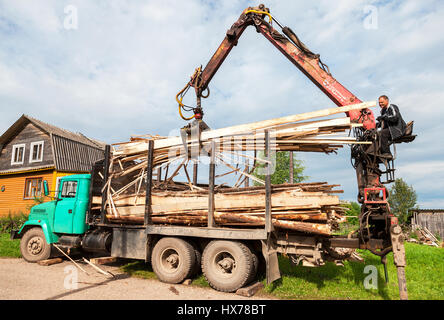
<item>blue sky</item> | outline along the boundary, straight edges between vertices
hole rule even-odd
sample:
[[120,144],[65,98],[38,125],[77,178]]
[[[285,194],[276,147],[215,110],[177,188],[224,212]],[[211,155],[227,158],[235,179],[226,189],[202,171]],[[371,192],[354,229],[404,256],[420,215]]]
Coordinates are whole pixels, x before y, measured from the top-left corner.
[[[174,129],[182,127],[185,123],[178,117],[175,95],[185,84],[197,66],[205,66],[224,37],[226,31],[246,7],[260,4],[252,1],[49,1],[0,1],[0,131],[4,132],[23,113],[47,122],[110,143],[127,141],[131,135],[149,133],[167,135]],[[440,1],[366,1],[354,0],[332,1],[272,1],[264,3],[280,22],[290,27],[312,51],[320,54],[324,63],[328,64],[334,77],[363,101],[376,100],[379,95],[386,94],[399,106],[406,121],[414,120],[417,138],[413,143],[397,145],[396,174],[417,190],[419,205],[423,208],[444,208],[444,144],[442,140],[444,109],[443,73],[444,29],[444,3]],[[250,27],[244,34],[210,84],[211,97],[203,101],[206,122],[213,128],[217,128],[332,107],[333,103],[323,94],[262,36]],[[305,163],[310,181],[326,181],[343,185],[343,200],[355,200],[357,188],[355,174],[349,159],[349,150],[347,146],[337,155],[297,154]],[[77,12],[77,29],[68,29],[70,16],[72,6]]]

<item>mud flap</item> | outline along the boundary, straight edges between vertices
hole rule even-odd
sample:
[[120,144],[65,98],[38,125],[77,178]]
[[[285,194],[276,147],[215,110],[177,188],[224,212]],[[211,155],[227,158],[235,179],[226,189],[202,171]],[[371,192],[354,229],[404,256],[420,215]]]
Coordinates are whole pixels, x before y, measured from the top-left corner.
[[276,245],[275,247],[275,242],[271,241],[270,236],[267,241],[261,239],[262,247],[262,253],[264,257],[266,264],[266,271],[267,285],[281,278],[279,267],[277,252]]

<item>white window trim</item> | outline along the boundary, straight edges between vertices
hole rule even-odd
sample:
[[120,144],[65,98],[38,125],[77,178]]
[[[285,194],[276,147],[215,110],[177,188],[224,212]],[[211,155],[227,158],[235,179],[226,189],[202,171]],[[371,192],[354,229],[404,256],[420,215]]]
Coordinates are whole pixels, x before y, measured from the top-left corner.
[[60,181],[62,177],[57,177],[56,180],[55,196],[56,197],[58,197],[59,191],[61,190],[62,184],[61,186]]
[[[26,147],[26,144],[17,144],[12,146],[12,152],[11,165],[20,165],[24,163]],[[14,162],[15,157],[16,153],[16,149],[23,147],[23,154],[22,161],[20,162]]]
[[[36,142],[32,142],[30,146],[30,150],[29,163],[43,162],[44,145],[44,141],[38,141]],[[36,160],[34,160],[32,159],[33,153],[33,147],[36,145],[40,145],[41,143],[41,158]]]

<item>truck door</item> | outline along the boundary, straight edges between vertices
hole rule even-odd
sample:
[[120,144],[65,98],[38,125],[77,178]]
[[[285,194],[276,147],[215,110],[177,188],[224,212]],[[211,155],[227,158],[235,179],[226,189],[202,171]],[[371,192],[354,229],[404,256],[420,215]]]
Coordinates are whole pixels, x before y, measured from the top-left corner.
[[59,199],[56,206],[54,222],[54,232],[59,233],[73,233],[73,221],[76,209],[77,196],[78,182],[77,180],[69,180],[67,181],[63,181],[59,195]]

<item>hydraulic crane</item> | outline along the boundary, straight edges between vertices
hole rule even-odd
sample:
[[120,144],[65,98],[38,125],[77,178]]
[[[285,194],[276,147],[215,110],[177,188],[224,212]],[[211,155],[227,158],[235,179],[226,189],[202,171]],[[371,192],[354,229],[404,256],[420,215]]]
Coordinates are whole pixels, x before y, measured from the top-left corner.
[[[194,120],[182,129],[181,134],[184,139],[190,134],[210,129],[202,120],[204,114],[202,109],[201,100],[208,97],[210,93],[208,85],[217,71],[238,41],[245,29],[249,26],[254,26],[257,32],[263,35],[267,39],[339,107],[360,103],[361,101],[332,76],[327,65],[322,62],[319,55],[312,52],[307,47],[289,27],[283,26],[271,15],[270,10],[262,4],[257,7],[250,7],[244,10],[237,21],[231,26],[222,42],[206,66],[197,68],[186,85],[175,97],[179,105],[179,113],[184,120]],[[366,249],[379,256],[386,270],[386,255],[393,250],[395,264],[397,268],[400,299],[407,299],[407,292],[404,268],[406,264],[402,233],[396,217],[392,215],[387,199],[387,188],[383,185],[394,181],[394,168],[393,159],[382,157],[379,153],[379,140],[374,114],[370,109],[364,109],[360,111],[351,111],[346,113],[352,122],[362,123],[362,127],[354,128],[354,135],[358,141],[372,141],[371,145],[357,144],[352,146],[351,151],[352,164],[356,171],[358,186],[358,200],[361,204],[360,226],[355,235],[355,240],[359,240],[359,248]],[[196,107],[186,106],[183,102],[183,98],[190,88],[194,88],[196,99]],[[415,137],[412,133],[413,121],[408,126],[406,134],[392,143],[409,142],[413,141]],[[342,240],[335,241],[333,237],[328,245],[339,247],[353,247],[356,243],[352,244]],[[273,21],[281,28],[282,34],[273,27]],[[194,112],[190,117],[184,116],[183,111]],[[386,181],[380,181],[385,173]],[[380,163],[384,168],[380,170]]]

